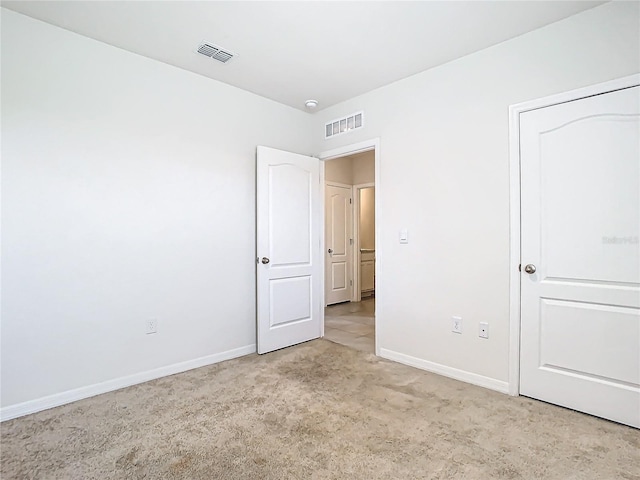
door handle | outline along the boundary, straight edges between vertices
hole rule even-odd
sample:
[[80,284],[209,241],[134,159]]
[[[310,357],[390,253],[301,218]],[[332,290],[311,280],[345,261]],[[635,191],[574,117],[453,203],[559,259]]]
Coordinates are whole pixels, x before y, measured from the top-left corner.
[[270,260],[268,257],[263,257],[262,256],[261,263],[266,265],[267,264],[271,261]]
[[332,254],[333,253],[333,249],[329,248],[328,251],[329,254]]
[[534,274],[536,272],[536,268],[535,265],[531,264],[527,264],[524,269],[526,273],[530,274]]

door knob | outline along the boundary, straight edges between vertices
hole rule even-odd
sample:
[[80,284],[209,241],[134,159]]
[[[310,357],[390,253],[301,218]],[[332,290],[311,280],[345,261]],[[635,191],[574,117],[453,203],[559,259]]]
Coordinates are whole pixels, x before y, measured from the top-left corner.
[[526,273],[531,274],[535,273],[536,272],[536,268],[535,265],[531,264],[527,264],[524,269]]
[[263,264],[268,264],[270,261],[271,260],[267,257],[262,257],[261,262]]
[[333,249],[329,248],[328,251],[329,254],[332,254],[333,253]]

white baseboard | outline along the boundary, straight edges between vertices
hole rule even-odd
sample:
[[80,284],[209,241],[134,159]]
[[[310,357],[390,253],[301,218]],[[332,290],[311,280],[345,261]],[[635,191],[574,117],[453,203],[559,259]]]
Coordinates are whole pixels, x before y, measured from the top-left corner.
[[0,421],[4,421],[27,415],[87,398],[174,374],[181,373],[193,369],[254,353],[256,352],[256,345],[252,344],[243,347],[155,369],[67,391],[9,406],[0,408]]
[[488,377],[421,359],[386,349],[382,348],[379,351],[379,355],[383,358],[431,372],[475,385],[507,394],[509,393],[509,386],[508,382],[498,380]]

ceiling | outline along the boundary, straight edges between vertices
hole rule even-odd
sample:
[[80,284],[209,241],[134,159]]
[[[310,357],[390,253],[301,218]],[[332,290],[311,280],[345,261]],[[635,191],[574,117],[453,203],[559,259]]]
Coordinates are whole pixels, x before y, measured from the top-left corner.
[[[259,1],[255,2],[233,1],[1,1],[4,7],[144,56],[209,77],[302,110],[306,99],[316,99],[319,103],[316,111],[430,68],[496,44],[606,2],[600,1],[534,1]],[[214,43],[236,54],[226,65],[194,52],[201,41]]]

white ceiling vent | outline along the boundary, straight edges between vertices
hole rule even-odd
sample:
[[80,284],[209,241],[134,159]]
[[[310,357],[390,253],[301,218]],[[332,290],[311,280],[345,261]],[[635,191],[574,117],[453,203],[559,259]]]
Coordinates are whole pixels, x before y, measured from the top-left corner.
[[227,51],[220,47],[210,43],[204,43],[203,41],[197,49],[197,53],[201,54],[219,61],[223,63],[227,63],[232,57],[233,59],[234,54]]
[[363,112],[356,112],[358,113],[351,114],[343,118],[334,120],[325,124],[325,139],[331,138],[357,129],[363,128],[364,124],[364,119]]

